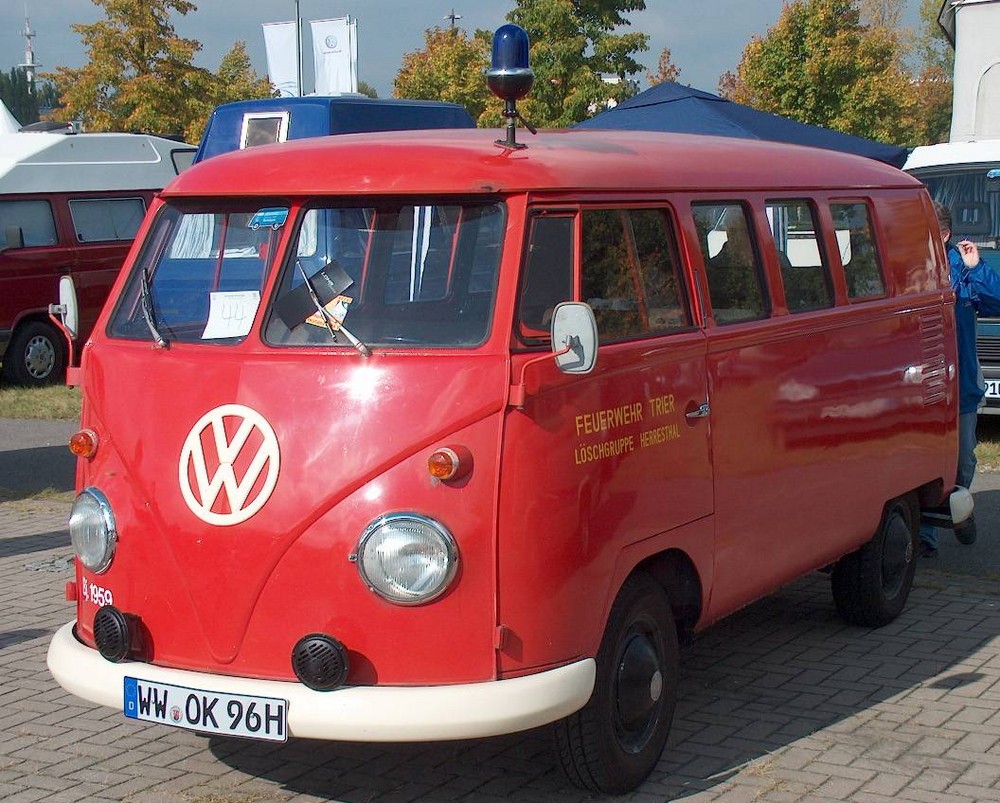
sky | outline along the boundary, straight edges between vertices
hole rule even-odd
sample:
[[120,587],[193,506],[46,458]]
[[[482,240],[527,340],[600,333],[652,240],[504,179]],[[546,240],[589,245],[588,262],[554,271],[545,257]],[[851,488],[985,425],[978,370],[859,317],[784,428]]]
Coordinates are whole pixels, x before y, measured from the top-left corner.
[[[721,74],[736,69],[745,46],[754,35],[764,35],[777,20],[783,4],[781,0],[646,0],[646,10],[630,14],[631,29],[648,34],[650,48],[637,59],[654,72],[663,47],[670,49],[674,63],[681,69],[680,82],[715,93]],[[470,32],[478,28],[493,30],[503,24],[514,3],[509,0],[298,0],[302,20],[350,16],[358,21],[359,77],[374,87],[381,98],[391,96],[393,80],[406,53],[423,48],[425,29],[451,24],[444,17],[452,12],[461,16],[456,25]],[[0,0],[0,68],[5,72],[24,61],[24,25],[26,9],[34,32],[34,53],[42,72],[61,66],[80,67],[88,61],[86,51],[71,24],[94,22],[104,16],[92,0]],[[254,68],[261,77],[268,72],[260,23],[294,19],[296,3],[290,0],[194,0],[198,10],[173,20],[177,34],[200,41],[203,48],[194,63],[214,71],[222,58],[237,39],[246,42]],[[902,24],[917,27],[919,0],[907,0]],[[310,53],[306,26],[306,53]]]

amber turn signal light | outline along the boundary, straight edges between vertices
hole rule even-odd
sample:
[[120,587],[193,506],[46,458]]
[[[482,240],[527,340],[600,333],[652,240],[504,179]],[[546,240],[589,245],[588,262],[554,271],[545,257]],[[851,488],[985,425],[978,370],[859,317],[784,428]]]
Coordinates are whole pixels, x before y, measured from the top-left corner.
[[443,482],[458,480],[468,475],[472,468],[472,457],[470,452],[463,447],[441,447],[434,451],[428,459],[428,469],[432,478]]
[[69,449],[75,456],[89,459],[95,455],[98,447],[98,436],[94,431],[87,429],[79,431],[72,435],[69,441]]

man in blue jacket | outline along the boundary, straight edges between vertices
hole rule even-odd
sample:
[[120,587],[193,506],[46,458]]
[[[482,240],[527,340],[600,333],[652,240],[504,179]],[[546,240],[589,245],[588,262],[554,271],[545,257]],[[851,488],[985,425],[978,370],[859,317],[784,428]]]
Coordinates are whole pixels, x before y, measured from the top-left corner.
[[[968,240],[950,244],[952,222],[950,210],[938,201],[934,205],[949,262],[951,282],[956,295],[956,321],[959,385],[959,457],[956,484],[969,488],[975,475],[976,463],[975,449],[977,442],[976,427],[979,407],[984,395],[983,383],[976,348],[976,323],[978,314],[1000,317],[1000,276],[981,259],[977,246]],[[936,558],[938,542],[935,527],[921,526],[922,556]],[[971,518],[955,531],[956,537],[962,544],[973,544],[976,539],[975,519]]]

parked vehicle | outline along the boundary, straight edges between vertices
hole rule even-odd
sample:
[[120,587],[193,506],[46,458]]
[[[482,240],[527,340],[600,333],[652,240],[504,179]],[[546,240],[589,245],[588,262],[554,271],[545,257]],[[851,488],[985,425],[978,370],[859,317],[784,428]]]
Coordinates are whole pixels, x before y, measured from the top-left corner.
[[552,723],[560,760],[573,782],[608,793],[634,788],[655,767],[668,736],[677,690],[679,641],[808,571],[830,569],[835,606],[849,623],[879,627],[901,614],[911,587],[920,510],[945,504],[958,522],[972,510],[968,491],[953,488],[957,461],[954,302],[931,200],[918,180],[867,158],[778,144],[697,136],[604,131],[544,132],[518,143],[495,142],[496,132],[451,130],[325,137],[212,157],[182,174],[157,198],[83,357],[77,500],[69,523],[78,565],[67,591],[77,615],[51,642],[47,664],[64,689],[135,719],[201,731],[280,741],[294,737],[366,741],[432,740],[490,736]]
[[361,96],[344,95],[268,98],[222,104],[213,111],[199,146],[195,161],[201,161],[215,155],[258,145],[333,134],[440,128],[473,128],[475,124],[468,112],[457,104],[423,100],[387,99],[374,99]]
[[131,134],[73,134],[64,129],[58,133],[19,132],[0,135],[0,356],[3,380],[24,385],[42,385],[62,380],[70,353],[62,335],[48,317],[49,304],[56,298],[61,275],[72,276],[78,294],[80,327],[75,340],[82,343],[89,334],[155,192],[190,164],[196,149],[182,143],[152,136]]
[[[954,240],[970,240],[976,244],[983,259],[992,269],[1000,271],[1000,140],[983,139],[978,141],[946,143],[915,148],[910,155],[904,169],[925,183],[933,198],[948,207],[952,213]],[[980,414],[1000,414],[1000,318],[981,317],[977,326],[977,350],[984,377],[986,394]]]

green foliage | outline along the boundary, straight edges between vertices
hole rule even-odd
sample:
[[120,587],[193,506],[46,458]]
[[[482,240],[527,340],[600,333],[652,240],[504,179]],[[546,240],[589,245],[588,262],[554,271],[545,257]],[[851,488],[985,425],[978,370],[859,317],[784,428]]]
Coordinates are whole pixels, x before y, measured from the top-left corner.
[[39,121],[39,108],[44,106],[44,101],[48,101],[51,109],[50,97],[55,91],[51,84],[43,81],[36,81],[36,94],[33,94],[24,70],[19,68],[13,68],[7,73],[0,73],[0,99],[21,125],[27,125]]
[[918,144],[930,144],[947,141],[950,133],[952,109],[954,62],[954,51],[937,21],[941,7],[941,0],[921,0],[920,12],[921,27],[916,39],[917,56],[922,67],[916,82],[917,106],[917,117],[923,128]]
[[377,99],[378,97],[378,93],[376,89],[366,82],[362,80],[359,80],[358,85],[358,92],[363,95],[370,98]]
[[[523,115],[536,126],[563,127],[587,118],[610,100],[621,101],[636,93],[637,86],[632,77],[643,69],[633,55],[648,48],[645,33],[614,33],[629,24],[625,14],[645,9],[645,0],[518,0],[507,18],[527,29],[531,43],[531,65],[536,77],[530,95],[518,105]],[[479,30],[471,37],[458,30],[436,28],[426,31],[424,49],[406,55],[394,86],[394,96],[450,101],[464,105],[481,126],[496,126],[502,123],[502,104],[490,95],[482,72],[489,66],[492,32]],[[618,83],[606,83],[601,75],[613,77]]]
[[478,30],[471,38],[462,30],[436,27],[425,31],[425,49],[406,54],[394,82],[394,97],[401,98],[435,100],[460,104],[465,107],[474,120],[478,120],[489,106],[500,107],[489,91],[483,74],[490,61],[491,33]]
[[[580,121],[603,109],[609,100],[619,102],[635,94],[638,87],[632,78],[643,70],[633,55],[648,49],[648,35],[640,33],[613,33],[630,24],[625,14],[645,9],[645,0],[517,0],[516,6],[508,15],[508,19],[525,28],[531,41],[531,63],[536,77],[530,96],[521,105],[522,112],[535,126],[564,127]],[[601,76],[612,78],[616,83],[606,82]]]
[[90,25],[72,25],[89,51],[89,64],[79,69],[60,67],[53,73],[62,92],[63,107],[56,116],[63,120],[80,119],[90,131],[138,131],[177,136],[196,143],[210,111],[218,103],[273,95],[269,82],[257,78],[249,63],[244,43],[239,42],[224,56],[217,74],[193,65],[193,57],[201,48],[199,41],[177,37],[170,20],[172,12],[183,16],[197,9],[190,0],[91,0],[105,12],[106,18]]
[[765,36],[754,38],[746,47],[736,74],[723,89],[732,100],[801,121],[884,142],[913,143],[919,139],[921,131],[916,116],[917,99],[904,59],[907,47],[898,30],[876,19],[870,24],[864,23],[856,0],[794,0],[784,7],[777,23]]

